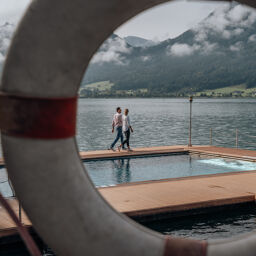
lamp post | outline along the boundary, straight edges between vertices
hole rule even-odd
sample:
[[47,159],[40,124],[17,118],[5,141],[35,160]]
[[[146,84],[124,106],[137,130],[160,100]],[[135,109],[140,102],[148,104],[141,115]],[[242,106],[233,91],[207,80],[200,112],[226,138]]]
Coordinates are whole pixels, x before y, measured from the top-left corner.
[[238,129],[236,129],[236,148],[238,148]]
[[192,133],[192,108],[193,96],[191,96],[189,97],[190,107],[190,117],[189,132],[189,142],[188,146],[191,147],[192,145],[191,139]]

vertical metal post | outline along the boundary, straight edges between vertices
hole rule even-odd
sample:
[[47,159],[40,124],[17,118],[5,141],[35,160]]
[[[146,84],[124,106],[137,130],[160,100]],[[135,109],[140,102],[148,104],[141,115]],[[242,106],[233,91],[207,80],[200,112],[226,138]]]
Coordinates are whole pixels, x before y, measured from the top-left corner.
[[21,205],[19,201],[19,219],[22,224],[22,214]]
[[236,129],[236,148],[238,148],[238,129]]
[[212,128],[210,128],[210,145],[212,145]]
[[189,133],[189,145],[187,146],[191,147],[192,145],[192,137],[191,139],[192,135],[192,107],[193,97],[191,96],[189,97],[190,107],[190,118]]

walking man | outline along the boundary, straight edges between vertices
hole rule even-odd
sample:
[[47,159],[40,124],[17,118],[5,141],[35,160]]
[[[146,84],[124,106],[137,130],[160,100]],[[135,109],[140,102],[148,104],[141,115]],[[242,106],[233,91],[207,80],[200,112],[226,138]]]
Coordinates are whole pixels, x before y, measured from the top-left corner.
[[128,117],[129,110],[127,109],[125,109],[124,114],[122,117],[122,122],[123,128],[122,128],[126,138],[123,142],[118,148],[122,147],[124,150],[124,145],[127,144],[128,151],[131,151],[129,142],[130,136],[130,132],[133,132],[133,129],[131,125],[129,115]]
[[112,144],[111,145],[109,149],[114,151],[114,147],[117,142],[119,139],[120,137],[121,143],[122,144],[123,144],[123,140],[122,125],[122,118],[121,109],[122,108],[118,107],[117,106],[116,113],[113,118],[112,125],[112,132],[113,134],[115,128],[116,130],[116,137]]

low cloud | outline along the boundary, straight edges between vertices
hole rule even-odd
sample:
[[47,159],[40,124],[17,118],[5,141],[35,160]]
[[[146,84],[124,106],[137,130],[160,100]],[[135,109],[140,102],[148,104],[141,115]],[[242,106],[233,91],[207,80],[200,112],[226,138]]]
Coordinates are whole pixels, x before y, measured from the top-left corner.
[[167,47],[167,54],[170,55],[177,56],[179,57],[191,55],[196,51],[197,51],[199,47],[200,46],[196,44],[191,46],[192,45],[184,44],[180,44],[176,43],[176,44]]
[[142,61],[144,61],[145,62],[151,60],[151,56],[143,56],[141,57]]
[[240,28],[236,28],[238,29],[233,30],[233,34],[235,35],[239,35],[243,33],[244,31],[244,29]]
[[120,65],[124,65],[127,64],[127,63],[123,54],[128,54],[131,52],[131,48],[128,47],[125,41],[118,37],[114,38],[111,38],[106,41],[101,47],[98,52],[94,55],[91,61],[91,63],[95,63],[102,64],[108,62],[113,62]]
[[5,24],[0,26],[0,65],[3,61],[4,63],[5,57],[6,55],[11,42],[12,37],[16,26],[12,24],[6,23]]
[[1,52],[0,53],[0,65],[4,60],[5,58]]
[[218,48],[218,44],[216,43],[211,43],[207,41],[205,41],[201,46],[200,48],[203,54],[209,54],[214,51],[214,50]]
[[4,38],[0,39],[0,52],[5,53],[6,53],[10,45],[11,40],[7,38]]
[[241,50],[243,46],[243,43],[242,42],[239,42],[235,43],[236,44],[230,46],[230,50],[234,52],[237,52]]
[[248,39],[248,42],[256,42],[256,34],[251,35]]
[[253,25],[256,21],[256,13],[255,9],[238,4],[230,8],[230,4],[226,4],[216,9],[208,18],[203,21],[198,26],[193,29],[195,33],[195,39],[198,43],[208,39],[209,35],[216,35],[216,34],[221,36],[225,39],[229,39],[235,36],[239,35],[244,32],[244,29]]
[[200,43],[196,43],[192,45],[184,44],[179,44],[177,43],[171,46],[168,46],[167,49],[167,55],[170,55],[179,57],[188,56],[193,54],[196,52],[200,53],[201,54],[206,55],[210,53],[217,48],[217,44],[208,42],[209,41],[205,41],[205,42],[198,44]]

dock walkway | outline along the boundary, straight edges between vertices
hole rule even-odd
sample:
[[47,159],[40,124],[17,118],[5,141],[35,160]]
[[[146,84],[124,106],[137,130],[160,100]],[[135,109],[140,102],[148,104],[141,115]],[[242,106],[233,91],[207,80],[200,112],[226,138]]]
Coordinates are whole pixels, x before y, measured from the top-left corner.
[[169,179],[161,181],[153,181],[149,182],[135,183],[128,185],[121,185],[113,187],[101,188],[99,190],[103,197],[117,210],[131,217],[141,217],[145,216],[171,212],[171,213],[197,209],[236,204],[241,203],[254,202],[256,193],[256,171],[251,172],[224,174],[220,174],[208,176],[192,177]]
[[[230,205],[242,203],[255,202],[256,188],[256,169],[255,171],[241,172],[190,177],[140,182],[124,184],[112,187],[99,188],[99,191],[106,200],[117,210],[131,217],[147,216],[153,214],[172,213],[209,207]],[[240,159],[251,161],[256,161],[256,151],[208,146],[195,146],[191,147],[183,146],[165,146],[163,147],[140,148],[130,152],[95,151],[89,152],[81,152],[81,158],[84,160],[133,156],[175,153],[195,153]],[[0,237],[6,235],[16,232],[15,226],[10,219],[4,209],[0,206]],[[16,199],[9,199],[15,211],[18,213],[18,203]],[[27,225],[31,225],[30,221],[23,212],[23,222]]]

